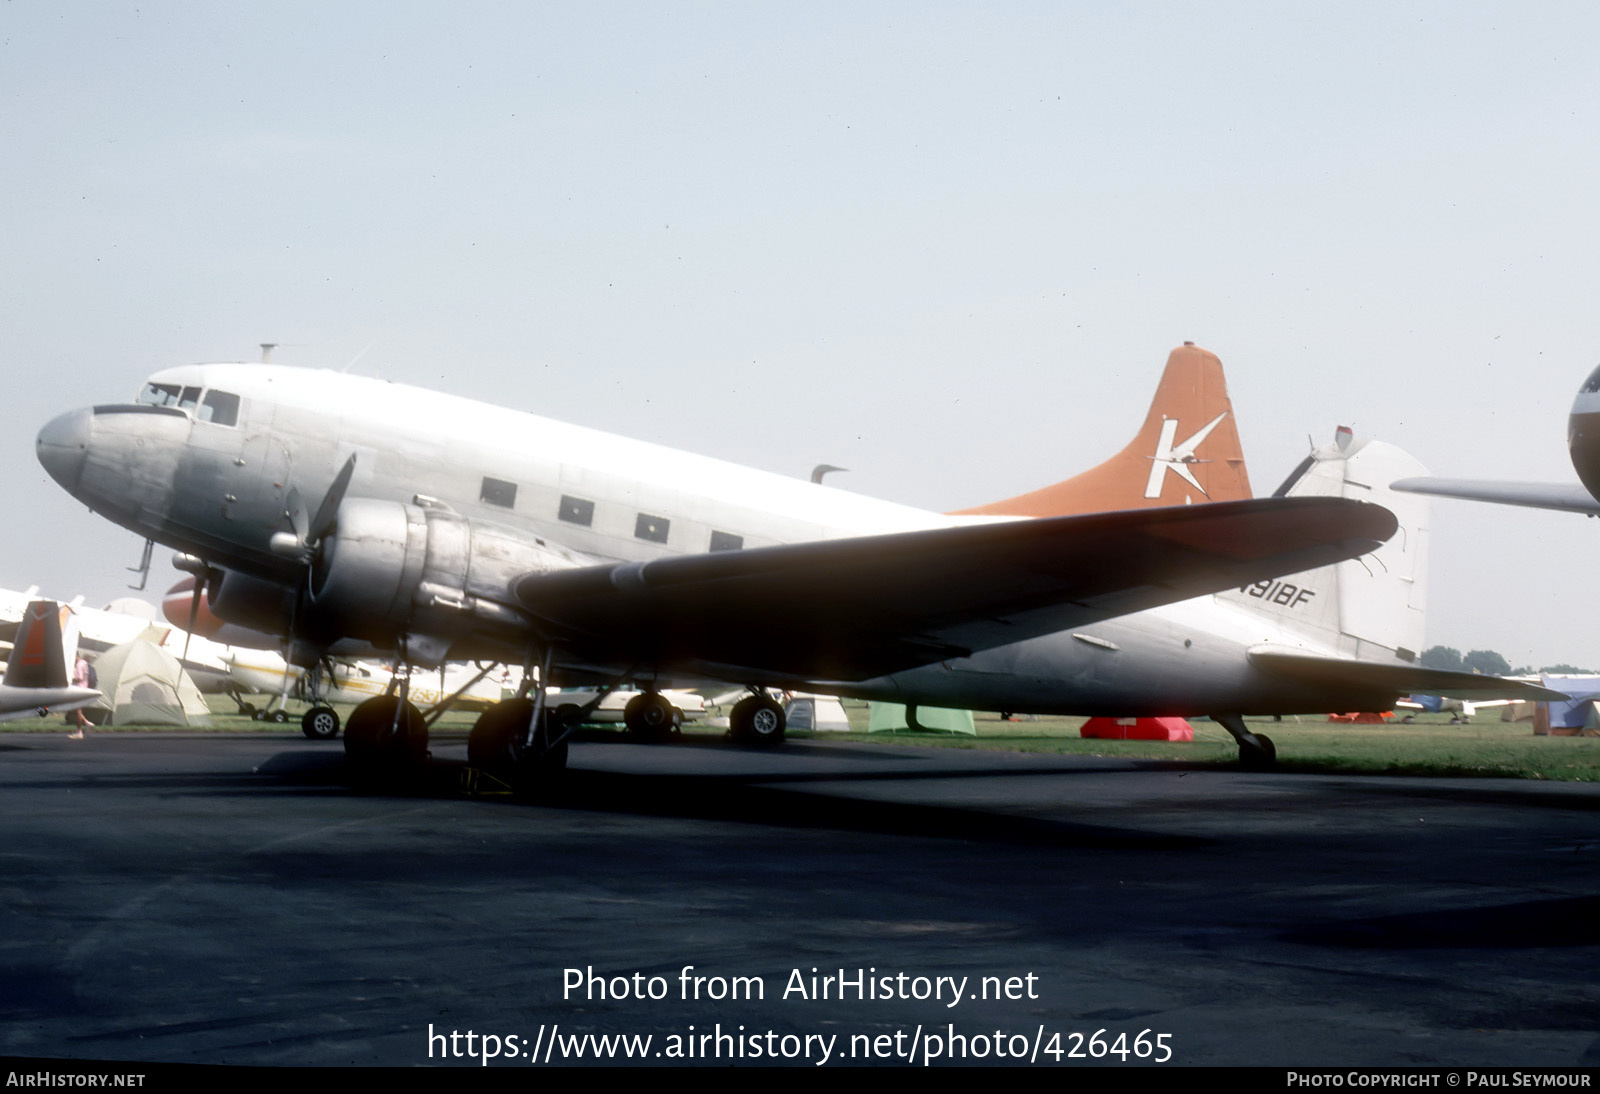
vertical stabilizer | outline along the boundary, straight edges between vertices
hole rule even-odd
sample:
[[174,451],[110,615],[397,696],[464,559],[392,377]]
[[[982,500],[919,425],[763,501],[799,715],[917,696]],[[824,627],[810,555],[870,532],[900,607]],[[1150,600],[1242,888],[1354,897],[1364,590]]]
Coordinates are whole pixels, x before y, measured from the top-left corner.
[[[69,685],[69,666],[75,658],[76,629],[71,608],[53,601],[31,601],[23,614],[3,680],[6,686],[34,688],[63,688]],[[72,643],[70,647],[65,644],[70,635]]]
[[1394,492],[1388,485],[1398,479],[1427,473],[1411,455],[1388,443],[1355,437],[1348,429],[1340,428],[1335,442],[1317,449],[1301,463],[1274,496],[1339,496],[1380,504],[1394,513],[1400,525],[1394,536],[1374,552],[1315,571],[1264,581],[1216,595],[1221,600],[1242,605],[1269,618],[1275,624],[1273,644],[1303,644],[1345,657],[1415,663],[1425,640],[1428,503],[1423,495]]
[[1074,477],[1023,495],[958,512],[963,514],[1044,517],[1161,506],[1248,499],[1252,495],[1220,360],[1212,353],[1188,343],[1172,351],[1143,426],[1128,447],[1101,464]]

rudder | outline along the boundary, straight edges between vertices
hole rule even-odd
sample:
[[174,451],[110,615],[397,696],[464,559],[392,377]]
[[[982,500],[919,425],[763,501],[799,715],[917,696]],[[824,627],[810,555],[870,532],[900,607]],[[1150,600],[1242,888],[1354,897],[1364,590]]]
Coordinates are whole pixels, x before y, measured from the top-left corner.
[[1303,461],[1273,496],[1340,496],[1380,504],[1394,513],[1400,526],[1393,537],[1372,553],[1314,571],[1258,583],[1217,596],[1270,617],[1285,630],[1302,635],[1308,643],[1347,658],[1415,663],[1425,640],[1427,541],[1430,507],[1424,495],[1401,493],[1388,488],[1394,480],[1427,473],[1418,460],[1392,444],[1356,437],[1342,426],[1334,443],[1320,447]]

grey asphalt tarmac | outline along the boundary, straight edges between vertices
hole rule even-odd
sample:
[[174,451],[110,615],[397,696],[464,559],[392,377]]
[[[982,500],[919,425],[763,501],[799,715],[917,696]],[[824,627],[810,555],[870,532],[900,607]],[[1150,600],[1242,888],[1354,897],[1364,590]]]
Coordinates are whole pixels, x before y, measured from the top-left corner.
[[[440,740],[431,779],[407,791],[351,787],[339,745],[280,735],[14,734],[0,737],[0,1053],[27,1056],[267,1065],[476,1063],[492,1041],[500,1067],[609,1051],[611,1062],[737,1062],[819,1064],[938,1062],[1138,1065],[1169,1049],[1172,1064],[1359,1065],[1600,1064],[1600,789],[1524,782],[1241,774],[1148,763],[806,741],[764,754],[717,744],[576,743],[560,800],[537,806],[455,792],[465,745]],[[813,998],[813,971],[872,987]],[[759,998],[709,999],[736,977]],[[584,1034],[650,1036],[605,1049]]]

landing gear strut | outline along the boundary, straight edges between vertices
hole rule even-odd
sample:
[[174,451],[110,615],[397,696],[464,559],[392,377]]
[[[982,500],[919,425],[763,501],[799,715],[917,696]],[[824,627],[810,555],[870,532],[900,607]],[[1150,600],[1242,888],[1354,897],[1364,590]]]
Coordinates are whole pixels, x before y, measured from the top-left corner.
[[1264,734],[1256,734],[1246,729],[1242,716],[1235,714],[1219,715],[1213,714],[1213,720],[1227,729],[1239,745],[1241,768],[1248,771],[1263,771],[1272,769],[1276,762],[1275,746],[1270,738]]

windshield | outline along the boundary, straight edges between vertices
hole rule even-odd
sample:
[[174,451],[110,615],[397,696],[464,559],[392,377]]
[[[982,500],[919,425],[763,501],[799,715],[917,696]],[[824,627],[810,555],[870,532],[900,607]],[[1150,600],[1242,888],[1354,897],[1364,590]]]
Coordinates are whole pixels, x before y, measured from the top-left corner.
[[181,397],[182,391],[179,385],[150,382],[146,384],[136,400],[138,404],[158,406],[176,406]]

